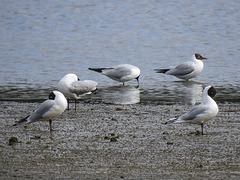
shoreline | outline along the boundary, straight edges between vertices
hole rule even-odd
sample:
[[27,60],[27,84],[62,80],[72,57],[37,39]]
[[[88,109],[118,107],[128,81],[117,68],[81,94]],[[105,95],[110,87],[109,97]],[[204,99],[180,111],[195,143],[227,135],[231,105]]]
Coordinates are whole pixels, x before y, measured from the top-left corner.
[[[199,125],[187,124],[178,124],[164,125],[168,118],[177,116],[191,109],[191,105],[174,104],[170,105],[152,104],[143,103],[128,105],[118,105],[99,103],[99,104],[79,102],[77,112],[74,111],[73,104],[71,104],[72,110],[64,112],[64,114],[53,120],[53,127],[57,130],[53,132],[49,132],[48,122],[38,122],[23,126],[12,127],[12,124],[17,120],[31,113],[41,103],[3,101],[0,106],[1,126],[2,128],[0,132],[1,142],[0,148],[1,160],[0,164],[2,168],[0,174],[2,178],[63,178],[102,179],[110,178],[113,179],[152,179],[197,178],[206,179],[210,178],[221,179],[235,179],[239,178],[239,150],[240,146],[239,137],[239,128],[240,106],[233,103],[218,104],[220,112],[215,119],[210,121],[205,125],[204,130],[209,134],[203,136],[196,133],[201,130]],[[11,137],[16,137],[19,142],[12,145],[8,144]]]

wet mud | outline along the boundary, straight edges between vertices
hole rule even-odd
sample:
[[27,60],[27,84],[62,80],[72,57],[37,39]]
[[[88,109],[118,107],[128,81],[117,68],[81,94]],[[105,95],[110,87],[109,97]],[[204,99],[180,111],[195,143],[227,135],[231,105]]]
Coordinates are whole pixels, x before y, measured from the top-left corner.
[[202,136],[199,132],[200,130],[200,125],[184,124],[165,124],[168,118],[178,116],[190,109],[191,105],[165,105],[154,103],[143,103],[131,105],[118,105],[99,103],[90,103],[80,102],[76,113],[71,103],[72,109],[64,112],[64,114],[53,120],[53,126],[56,131],[50,133],[48,122],[39,122],[23,126],[13,127],[14,122],[24,117],[38,107],[40,103],[3,101],[0,105],[0,129],[0,179],[18,178],[51,179],[68,179],[72,178],[87,179],[240,179],[240,143],[239,139],[240,113],[240,104],[236,103],[225,103],[219,104],[220,111],[217,117],[205,125],[204,129],[207,134]]

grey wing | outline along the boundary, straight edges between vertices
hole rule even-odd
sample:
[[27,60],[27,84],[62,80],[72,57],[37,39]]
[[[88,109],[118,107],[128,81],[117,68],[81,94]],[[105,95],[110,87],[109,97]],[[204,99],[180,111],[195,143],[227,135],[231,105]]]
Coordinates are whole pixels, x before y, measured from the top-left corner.
[[177,119],[179,119],[188,121],[189,120],[193,120],[198,117],[204,115],[205,111],[207,111],[207,107],[205,106],[197,105],[199,106],[196,106],[189,112],[185,114],[184,114]]
[[82,95],[86,93],[92,92],[92,91],[96,90],[96,87],[98,83],[94,81],[90,80],[85,80],[83,81],[76,81],[72,83],[71,92],[72,92],[78,95]]
[[28,118],[30,122],[36,121],[44,118],[44,116],[51,108],[52,107],[56,104],[55,101],[51,100],[47,100],[43,102],[29,117],[30,118]]
[[131,70],[129,68],[123,67],[117,67],[117,68],[109,70],[108,70],[105,72],[102,73],[114,79],[121,79],[121,78],[130,74],[131,74]]
[[185,63],[181,64],[174,68],[169,70],[167,73],[170,74],[178,76],[189,74],[193,72],[194,70],[194,66],[190,63]]

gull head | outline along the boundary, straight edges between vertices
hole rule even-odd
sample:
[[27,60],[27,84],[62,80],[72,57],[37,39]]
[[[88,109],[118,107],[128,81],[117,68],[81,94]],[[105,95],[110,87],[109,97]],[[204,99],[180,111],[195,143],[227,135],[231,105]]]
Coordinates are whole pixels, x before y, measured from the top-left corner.
[[194,58],[198,60],[199,60],[208,59],[204,57],[197,53],[195,55],[194,53]]

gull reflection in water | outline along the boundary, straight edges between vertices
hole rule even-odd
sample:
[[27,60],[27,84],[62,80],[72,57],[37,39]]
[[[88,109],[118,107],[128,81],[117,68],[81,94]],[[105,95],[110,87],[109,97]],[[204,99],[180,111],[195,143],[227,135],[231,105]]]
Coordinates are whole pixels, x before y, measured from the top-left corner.
[[196,104],[201,103],[202,98],[203,84],[198,82],[192,81],[185,81],[181,83],[186,87],[188,88],[184,89],[183,93],[185,94],[186,101],[190,103],[191,105],[195,105]]
[[140,102],[140,90],[135,87],[131,86],[113,86],[102,90],[102,98],[103,102],[107,103],[118,104],[135,104]]

